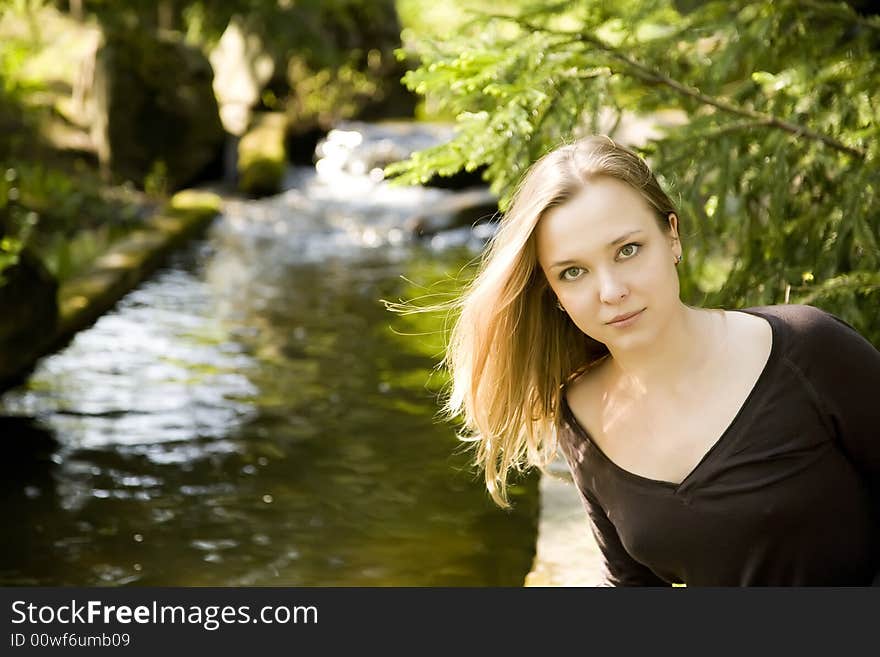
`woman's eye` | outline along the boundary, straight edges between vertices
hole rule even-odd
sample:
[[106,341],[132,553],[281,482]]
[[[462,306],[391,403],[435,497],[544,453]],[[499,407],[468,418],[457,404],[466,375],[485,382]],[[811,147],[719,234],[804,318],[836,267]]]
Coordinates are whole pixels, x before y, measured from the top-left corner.
[[620,249],[619,254],[621,256],[625,259],[630,258],[636,255],[641,245],[637,243],[630,243],[625,245]]
[[582,270],[578,267],[571,267],[562,271],[561,275],[560,277],[564,280],[573,280],[578,277],[579,274]]

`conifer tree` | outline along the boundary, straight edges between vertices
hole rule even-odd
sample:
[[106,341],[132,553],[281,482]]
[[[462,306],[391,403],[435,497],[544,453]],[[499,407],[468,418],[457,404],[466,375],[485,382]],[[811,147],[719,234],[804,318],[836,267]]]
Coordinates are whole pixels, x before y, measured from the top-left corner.
[[415,55],[421,64],[405,76],[404,83],[456,117],[457,136],[449,143],[422,151],[386,170],[397,182],[410,184],[463,170],[481,170],[505,209],[515,185],[528,166],[549,149],[580,134],[603,131],[614,136],[614,120],[603,122],[603,116],[650,115],[665,110],[678,110],[687,119],[638,147],[681,209],[686,256],[681,268],[683,296],[688,303],[732,308],[785,302],[813,304],[840,315],[880,346],[880,220],[878,155],[880,151],[880,63],[880,17],[857,13],[851,4],[813,0],[778,0],[719,2],[648,0],[542,2],[521,3],[507,15],[479,14],[457,35],[444,40],[420,40]]

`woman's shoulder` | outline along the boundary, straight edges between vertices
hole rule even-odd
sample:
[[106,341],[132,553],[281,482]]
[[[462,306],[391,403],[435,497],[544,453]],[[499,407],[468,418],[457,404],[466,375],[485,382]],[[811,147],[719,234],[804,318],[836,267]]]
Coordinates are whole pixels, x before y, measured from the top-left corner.
[[743,309],[766,318],[779,330],[785,343],[784,351],[793,357],[805,357],[826,359],[840,357],[853,350],[862,351],[866,348],[873,349],[873,345],[849,323],[835,314],[818,307],[806,304],[780,304]]
[[742,311],[765,317],[772,323],[776,319],[776,324],[785,328],[788,333],[803,339],[827,337],[836,335],[843,336],[857,334],[856,330],[848,323],[836,315],[813,305],[803,304],[780,304],[745,308]]
[[809,328],[814,326],[818,323],[825,322],[835,316],[815,306],[806,304],[776,304],[744,308],[743,311],[761,315],[768,315],[779,319],[794,328]]
[[[604,357],[573,373],[562,388],[562,403],[567,405],[573,415],[578,418],[581,425],[591,425],[594,414],[597,410],[597,400],[602,398],[601,392],[605,383],[605,375],[606,367],[611,358]],[[573,410],[577,408],[577,413]]]

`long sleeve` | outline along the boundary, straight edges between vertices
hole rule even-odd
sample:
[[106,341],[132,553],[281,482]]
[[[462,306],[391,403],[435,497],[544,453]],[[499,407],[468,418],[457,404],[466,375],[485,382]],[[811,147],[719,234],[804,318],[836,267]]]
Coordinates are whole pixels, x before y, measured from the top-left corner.
[[623,545],[615,528],[597,501],[584,491],[579,489],[580,496],[588,513],[592,532],[603,556],[606,586],[670,586],[670,584],[659,577],[648,568],[631,557]]
[[866,477],[877,504],[878,517],[880,517],[880,352],[848,323],[828,312],[804,305],[803,342],[800,359],[805,377],[841,448],[858,471]]

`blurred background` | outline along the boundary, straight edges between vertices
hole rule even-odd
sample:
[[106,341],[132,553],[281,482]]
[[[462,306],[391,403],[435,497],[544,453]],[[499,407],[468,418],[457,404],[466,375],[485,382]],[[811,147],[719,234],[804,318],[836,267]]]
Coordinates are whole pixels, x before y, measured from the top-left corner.
[[[0,550],[0,585],[521,586],[534,558],[540,499],[536,472],[517,476],[508,512],[493,506],[454,426],[439,417],[446,316],[389,313],[383,301],[449,301],[468,281],[519,178],[531,163],[562,140],[600,131],[642,152],[681,209],[685,259],[680,270],[687,303],[734,308],[774,303],[811,303],[836,313],[880,345],[880,246],[878,144],[880,18],[869,2],[534,1],[172,0],[2,0],[0,21],[0,430],[7,539]],[[65,302],[122,243],[150,250],[145,235],[193,189],[210,199],[209,222],[154,266],[131,274],[109,310],[80,330],[70,330]]]

